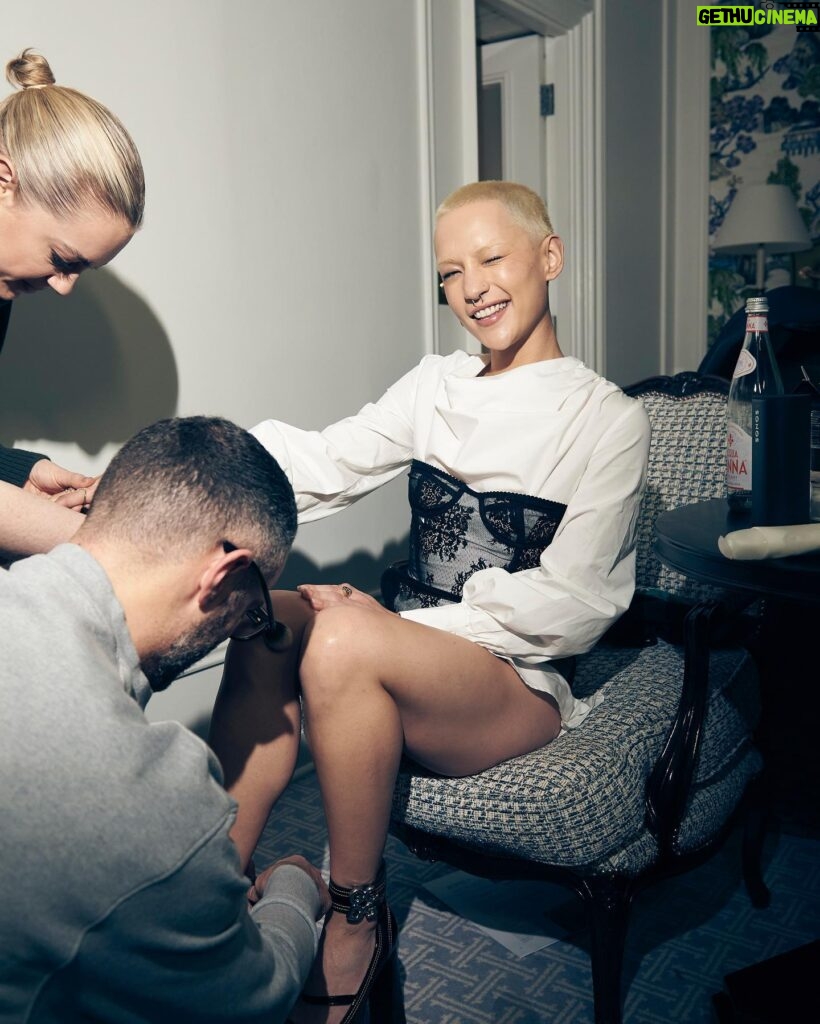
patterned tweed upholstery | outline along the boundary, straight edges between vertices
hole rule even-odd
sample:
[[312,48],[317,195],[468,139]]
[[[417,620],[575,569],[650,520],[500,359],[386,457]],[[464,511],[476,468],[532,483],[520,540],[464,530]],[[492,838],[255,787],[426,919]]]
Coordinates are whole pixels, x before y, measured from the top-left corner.
[[661,512],[697,501],[725,496],[726,396],[710,390],[674,398],[659,389],[644,392],[640,395],[652,425],[652,438],[649,456],[647,483],[638,523],[636,583],[639,590],[665,593],[692,600],[720,596],[716,588],[699,584],[666,567],[657,559],[652,549],[654,521]]
[[[402,766],[393,803],[393,819],[434,835],[444,836],[494,854],[508,854],[545,864],[584,870],[588,874],[638,874],[658,859],[657,842],[646,827],[646,783],[664,744],[680,696],[684,663],[682,649],[659,640],[654,646],[637,648],[612,647],[602,643],[579,659],[573,692],[582,699],[599,692],[605,697],[578,730],[566,732],[551,745],[471,777],[456,779],[432,776],[409,761]],[[647,490],[639,520],[638,581],[641,591],[695,600],[718,592],[699,586],[662,566],[652,552],[653,523],[662,510],[721,495],[726,395],[705,392],[677,399],[659,390],[642,394],[653,428]],[[748,781],[761,769],[759,756],[749,742],[757,711],[757,675],[750,658],[740,650],[714,651],[711,657],[710,692],[694,783],[676,843],[676,853],[695,850],[709,841],[732,813]]]
[[[600,690],[606,697],[579,730],[564,733],[555,743],[471,777],[456,779],[429,776],[412,764],[403,765],[394,802],[394,814],[409,825],[497,853],[506,853],[548,864],[636,874],[658,857],[656,843],[645,827],[645,784],[663,745],[680,694],[684,658],[678,648],[660,641],[655,647],[636,649],[599,647],[580,660],[573,690],[581,697]],[[746,783],[759,768],[758,756],[747,743],[755,712],[754,696],[756,676],[749,660],[730,650],[712,654],[712,692],[692,797],[681,835],[681,851],[695,848],[709,839],[733,810]]]

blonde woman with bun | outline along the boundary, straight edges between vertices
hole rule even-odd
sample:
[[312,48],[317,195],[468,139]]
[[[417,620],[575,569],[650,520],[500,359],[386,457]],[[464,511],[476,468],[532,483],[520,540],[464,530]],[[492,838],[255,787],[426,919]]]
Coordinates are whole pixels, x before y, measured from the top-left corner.
[[[142,223],[144,204],[144,175],[138,151],[122,123],[103,105],[76,90],[57,85],[47,59],[29,48],[6,65],[6,78],[17,90],[0,103],[0,349],[5,339],[14,300],[50,288],[62,296],[69,295],[83,270],[105,266],[128,243]],[[81,522],[79,510],[91,500],[97,479],[68,471],[39,454],[0,446],[0,551],[22,554],[43,550],[71,537]],[[48,500],[33,503],[32,495]]]

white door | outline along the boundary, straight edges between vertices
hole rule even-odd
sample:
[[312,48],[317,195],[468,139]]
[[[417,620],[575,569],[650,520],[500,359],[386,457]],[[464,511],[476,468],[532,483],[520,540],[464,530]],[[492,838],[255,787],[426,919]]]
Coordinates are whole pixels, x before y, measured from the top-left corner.
[[481,49],[482,98],[479,107],[480,174],[482,178],[498,177],[525,184],[544,197],[545,191],[545,127],[540,111],[540,88],[542,83],[543,37],[532,35],[527,37],[483,45]]
[[[560,213],[563,205],[559,195],[560,173],[551,182],[549,172],[554,162],[548,158],[549,135],[548,130],[549,117],[541,113],[541,87],[545,82],[545,47],[554,42],[539,35],[531,35],[515,39],[482,45],[480,54],[482,91],[479,106],[479,172],[482,179],[498,178],[527,185],[544,198],[554,222],[557,233],[561,234]],[[550,304],[560,343],[568,342],[567,331],[557,329],[566,284],[560,279],[550,286]],[[550,82],[554,95],[556,82]]]

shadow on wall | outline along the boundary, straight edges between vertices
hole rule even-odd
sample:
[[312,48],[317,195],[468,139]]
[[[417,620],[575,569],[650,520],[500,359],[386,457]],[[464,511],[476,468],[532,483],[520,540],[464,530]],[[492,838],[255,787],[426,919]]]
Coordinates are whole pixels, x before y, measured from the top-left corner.
[[298,550],[292,551],[275,589],[293,590],[298,584],[336,584],[347,583],[365,592],[379,595],[379,586],[381,574],[392,562],[406,558],[408,549],[408,534],[398,540],[389,542],[377,557],[364,550],[355,551],[343,561],[322,566]]
[[82,275],[70,297],[61,297],[52,291],[15,301],[0,368],[0,442],[9,445],[21,439],[45,439],[78,444],[87,454],[96,455],[109,443],[120,444],[147,423],[175,414],[178,395],[178,374],[167,334],[147,304],[107,269]]

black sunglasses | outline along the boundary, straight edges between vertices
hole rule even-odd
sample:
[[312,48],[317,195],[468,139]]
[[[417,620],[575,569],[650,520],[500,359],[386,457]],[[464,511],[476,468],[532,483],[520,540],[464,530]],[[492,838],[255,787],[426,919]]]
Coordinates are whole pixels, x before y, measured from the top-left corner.
[[[251,561],[249,567],[256,575],[262,594],[263,600],[246,612],[236,629],[231,633],[230,638],[239,641],[251,640],[261,634],[267,647],[272,650],[281,650],[288,633],[288,627],[275,619],[269,589],[263,573],[255,561]],[[223,547],[226,552],[237,550],[231,542],[223,541]]]

